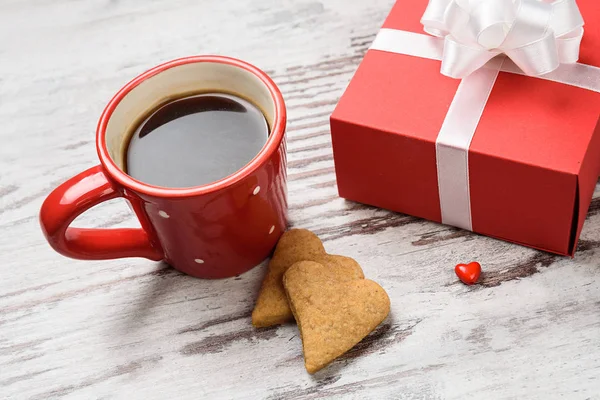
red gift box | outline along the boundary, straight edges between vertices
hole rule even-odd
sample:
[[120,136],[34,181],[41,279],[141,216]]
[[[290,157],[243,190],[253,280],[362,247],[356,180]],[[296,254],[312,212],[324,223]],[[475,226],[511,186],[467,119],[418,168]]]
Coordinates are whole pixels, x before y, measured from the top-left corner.
[[[596,90],[545,78],[525,76],[519,73],[500,71],[493,84],[470,143],[465,171],[468,190],[470,229],[479,233],[559,254],[573,255],[600,172],[600,93]],[[438,165],[440,154],[435,145],[461,81],[440,74],[440,61],[372,48],[368,51],[331,117],[331,131],[339,195],[347,199],[439,222],[453,224],[442,216],[439,175],[448,173]],[[596,0],[579,0],[578,4],[585,21],[585,32],[581,45],[579,62],[597,70],[600,64],[600,10]],[[397,2],[384,24],[384,29],[424,34],[420,19],[427,6],[427,0],[415,0],[408,2]]]

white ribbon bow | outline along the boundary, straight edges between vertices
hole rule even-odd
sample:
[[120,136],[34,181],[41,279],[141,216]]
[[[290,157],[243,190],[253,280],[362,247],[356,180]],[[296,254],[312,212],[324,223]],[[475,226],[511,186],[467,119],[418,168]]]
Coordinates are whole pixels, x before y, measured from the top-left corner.
[[441,73],[452,78],[463,78],[480,68],[495,56],[504,53],[527,75],[538,76],[554,71],[561,63],[570,64],[578,62],[584,22],[575,0],[430,0],[421,21],[425,31],[432,35],[445,38],[444,44]]

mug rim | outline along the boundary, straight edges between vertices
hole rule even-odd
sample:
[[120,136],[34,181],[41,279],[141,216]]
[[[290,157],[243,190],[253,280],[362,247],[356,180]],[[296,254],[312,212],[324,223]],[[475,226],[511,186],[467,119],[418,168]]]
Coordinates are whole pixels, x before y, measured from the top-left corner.
[[[201,195],[218,191],[237,183],[253,173],[271,157],[278,149],[284,137],[286,124],[286,109],[282,94],[271,78],[262,70],[244,61],[230,57],[213,55],[183,57],[165,62],[137,76],[120,89],[111,99],[102,113],[97,126],[96,137],[96,147],[100,162],[111,178],[115,180],[124,187],[136,192],[157,197],[187,197]],[[151,185],[135,179],[119,168],[109,154],[105,138],[107,125],[115,109],[128,93],[144,81],[169,69],[183,65],[205,62],[225,64],[246,70],[261,80],[268,90],[274,103],[273,125],[266,143],[250,162],[235,172],[221,179],[204,185],[182,188],[173,188]]]

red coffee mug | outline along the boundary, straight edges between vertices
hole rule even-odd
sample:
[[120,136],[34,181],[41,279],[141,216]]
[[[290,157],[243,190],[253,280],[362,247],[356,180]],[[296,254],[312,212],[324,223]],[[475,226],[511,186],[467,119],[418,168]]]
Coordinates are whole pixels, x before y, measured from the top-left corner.
[[[143,257],[153,260],[164,260],[176,269],[193,276],[203,278],[220,278],[233,276],[245,272],[258,264],[268,256],[286,227],[287,216],[285,135],[286,111],[282,95],[274,83],[264,72],[242,61],[218,56],[194,56],[171,61],[147,71],[130,82],[115,95],[104,110],[97,127],[96,144],[100,164],[72,178],[53,191],[43,203],[40,214],[41,226],[50,245],[61,254],[72,258],[93,260],[129,257]],[[165,188],[145,184],[127,175],[123,170],[129,128],[147,112],[168,100],[199,92],[229,92],[248,99],[261,108],[271,127],[270,136],[261,151],[245,166],[233,174],[213,183],[191,188]],[[141,229],[86,229],[68,226],[78,215],[97,204],[118,197],[124,197],[141,222]]]

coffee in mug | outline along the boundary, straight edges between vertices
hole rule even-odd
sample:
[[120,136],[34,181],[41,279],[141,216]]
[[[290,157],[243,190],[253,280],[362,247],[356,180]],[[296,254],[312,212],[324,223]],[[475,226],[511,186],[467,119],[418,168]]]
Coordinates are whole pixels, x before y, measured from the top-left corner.
[[269,125],[262,111],[250,101],[233,94],[216,92],[192,95],[169,101],[143,116],[140,123],[133,125],[124,162],[126,173],[139,181],[156,186],[175,188],[194,187],[217,181],[239,170],[251,161],[260,151],[267,141],[269,133]]

